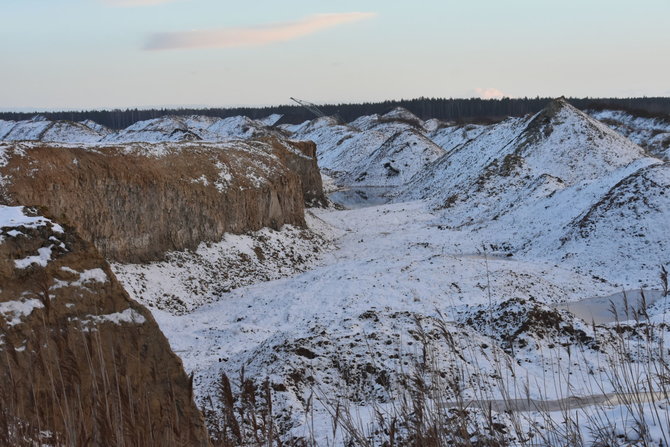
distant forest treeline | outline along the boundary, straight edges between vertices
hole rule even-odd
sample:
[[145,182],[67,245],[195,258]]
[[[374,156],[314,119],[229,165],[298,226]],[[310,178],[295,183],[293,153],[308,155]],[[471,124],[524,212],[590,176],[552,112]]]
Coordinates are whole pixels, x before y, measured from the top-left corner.
[[[398,106],[404,107],[423,119],[435,118],[447,121],[464,122],[495,122],[509,116],[521,116],[541,110],[552,98],[537,98],[467,99],[420,98],[408,100],[396,100],[372,103],[319,105],[319,109],[327,115],[338,115],[344,122],[350,122],[361,116],[373,114],[383,114]],[[54,120],[80,121],[89,119],[113,129],[122,129],[136,122],[168,115],[203,115],[223,118],[240,115],[244,115],[254,119],[262,118],[274,113],[283,114],[282,123],[300,123],[315,117],[310,111],[298,105],[282,105],[266,107],[210,108],[150,109],[101,110],[45,112],[39,114]],[[581,109],[600,109],[605,108],[625,110],[645,116],[670,118],[670,97],[644,97],[642,98],[568,98],[568,102]],[[1,112],[0,119],[11,120],[22,120],[29,119],[39,113],[13,112]]]

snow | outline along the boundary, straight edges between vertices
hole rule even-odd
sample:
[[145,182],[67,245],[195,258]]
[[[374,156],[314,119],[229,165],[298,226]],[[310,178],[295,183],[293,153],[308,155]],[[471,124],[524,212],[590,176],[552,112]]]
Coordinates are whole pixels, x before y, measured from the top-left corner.
[[[402,386],[402,373],[410,374],[423,355],[419,333],[425,330],[436,372],[458,372],[462,394],[468,398],[503,399],[505,394],[542,400],[610,393],[617,389],[608,366],[616,352],[616,330],[606,314],[610,300],[625,314],[622,289],[659,288],[658,264],[670,266],[669,251],[668,165],[647,154],[642,148],[561,101],[550,110],[527,118],[513,118],[491,126],[458,126],[417,120],[400,110],[384,116],[363,117],[346,126],[326,117],[282,129],[293,132],[292,138],[316,140],[320,167],[326,169],[331,198],[352,209],[315,210],[309,231],[332,244],[298,269],[257,259],[258,235],[231,237],[191,254],[171,254],[167,262],[141,266],[113,265],[116,274],[136,299],[152,306],[152,312],[188,371],[194,373],[195,399],[203,406],[222,372],[236,378],[243,367],[247,378],[268,379],[284,391],[273,392],[277,414],[287,434],[309,435],[311,426],[329,427],[328,399],[340,399],[373,422],[372,409],[385,405]],[[654,322],[667,308],[667,300],[653,290],[647,290],[650,318]],[[292,244],[289,232],[280,245],[269,243],[277,253],[290,247],[304,256],[313,246]],[[646,342],[632,336],[633,361],[644,363]],[[314,393],[323,399],[307,417],[305,403]],[[252,260],[230,269],[235,256]],[[321,430],[317,442],[329,443],[327,430]],[[586,415],[605,407],[597,406],[579,409]],[[439,337],[445,331],[452,335],[449,343]],[[390,162],[399,174],[383,166]],[[211,273],[224,270],[228,277]]]
[[670,160],[670,118],[652,118],[636,116],[624,111],[606,110],[589,111],[590,115],[606,124],[619,133],[630,139],[634,142],[646,148],[650,154],[666,160]]
[[281,115],[272,115],[262,120],[255,120],[240,116],[221,118],[194,115],[192,116],[166,116],[137,122],[124,129],[113,131],[90,120],[80,122],[62,121],[51,121],[43,117],[38,117],[25,121],[0,121],[0,141],[40,141],[58,143],[73,143],[87,145],[103,145],[129,143],[149,143],[197,141],[218,142],[234,139],[249,139],[257,136],[277,133],[270,126],[279,119]]
[[16,122],[9,132],[3,136],[3,140],[8,141],[36,140],[40,139],[40,137],[52,124],[52,122],[43,117],[38,116],[28,121],[22,121]]
[[[430,328],[434,319],[446,318],[449,329],[457,333],[461,349],[475,356],[468,368],[468,378],[476,371],[495,372],[491,348],[482,350],[473,346],[495,346],[496,331],[487,335],[480,326],[469,327],[466,321],[476,305],[487,310],[490,302],[503,303],[508,297],[531,298],[550,305],[617,293],[617,287],[550,262],[493,257],[480,251],[479,241],[467,230],[449,230],[441,226],[439,216],[432,212],[424,201],[340,211],[336,210],[318,211],[318,217],[344,234],[336,241],[338,248],[325,255],[320,265],[296,276],[248,286],[221,293],[212,301],[182,316],[154,308],[153,313],[174,349],[183,359],[186,369],[196,373],[196,397],[203,398],[223,370],[234,377],[243,364],[248,377],[274,377],[277,383],[284,383],[295,369],[310,368],[325,395],[339,395],[346,387],[337,384],[343,373],[330,365],[334,354],[353,371],[365,367],[371,353],[379,353],[377,370],[398,371],[402,363],[387,357],[396,346],[410,359],[418,356],[409,333],[416,315]],[[566,352],[546,353],[552,351],[544,341],[544,356],[530,347],[516,353],[514,373],[520,383],[541,384],[548,368],[557,373],[565,362]],[[596,385],[586,372],[589,368],[598,372],[598,353],[587,349],[580,352],[584,382],[567,390],[559,386],[553,391],[531,386],[530,392],[534,398],[558,398],[564,393],[588,394]],[[298,404],[311,389],[299,387],[280,399],[288,399],[286,405],[299,413],[302,407]],[[385,392],[371,383],[362,389],[367,399],[380,398]],[[311,360],[301,357],[299,347],[314,353],[317,357]],[[484,385],[493,399],[497,396],[495,382]],[[440,362],[448,363],[450,353],[439,351]],[[570,324],[588,333],[589,327],[576,321]]]
[[93,324],[110,323],[119,325],[124,323],[133,324],[144,324],[147,320],[138,312],[132,308],[128,308],[123,311],[104,315],[89,315],[88,318],[83,322],[86,324]]
[[11,327],[21,323],[22,317],[28,316],[36,309],[44,307],[41,301],[37,299],[23,299],[12,301],[0,302],[0,314],[5,320],[5,324]]
[[46,142],[66,142],[93,143],[99,141],[104,134],[83,124],[64,121],[57,121],[39,136],[39,138],[34,138]]
[[72,285],[84,285],[88,282],[105,283],[109,281],[107,275],[103,270],[99,268],[85,270],[79,274],[79,279]]
[[282,114],[272,114],[264,118],[257,120],[259,122],[266,126],[272,126],[276,124],[283,116]]
[[247,117],[237,116],[224,119],[220,118],[201,116],[189,116],[185,117],[173,116],[166,116],[159,118],[137,122],[127,128],[115,133],[109,133],[99,141],[105,143],[148,142],[150,143],[200,141],[214,142],[227,141],[233,139],[249,139],[259,135],[274,132],[263,122],[253,120]]
[[42,216],[32,216],[26,215],[26,208],[19,206],[12,206],[0,205],[0,228],[5,227],[19,227],[23,226],[27,228],[36,228],[42,226],[50,226],[52,230],[59,233],[63,233],[63,230],[61,226]]
[[[657,363],[650,344],[670,342],[665,323],[670,304],[660,291],[659,265],[670,266],[670,165],[662,160],[664,123],[611,111],[591,112],[607,126],[560,100],[534,116],[508,119],[493,125],[462,125],[421,120],[404,109],[363,117],[344,125],[329,117],[281,127],[294,140],[315,140],[319,164],[325,171],[324,184],[338,206],[308,211],[308,229],[285,226],[279,231],[267,229],[245,235],[226,234],[220,242],[201,244],[195,251],[169,253],[164,261],[137,265],[113,264],[112,269],[132,297],[148,306],[187,370],[194,373],[194,396],[204,407],[222,372],[237,378],[243,368],[247,378],[271,380],[276,414],[283,433],[310,436],[310,426],[317,427],[317,445],[330,445],[331,420],[328,405],[338,398],[368,423],[374,423],[376,409],[390,407],[408,386],[404,380],[423,367],[429,382],[456,395],[449,380],[457,378],[459,397],[497,405],[512,395],[520,411],[527,412],[525,428],[534,430],[549,417],[560,423],[564,413],[524,411],[523,398],[555,403],[577,395],[594,404],[570,408],[583,422],[600,418],[616,420],[615,434],[634,440],[631,407],[615,399],[597,400],[619,390],[612,369],[631,366],[642,391],[653,374],[642,366]],[[180,141],[179,151],[231,138],[247,139],[266,134],[269,120],[189,116],[148,120],[102,138],[107,142],[140,141],[124,150],[162,155],[173,148],[163,142]],[[271,155],[247,172],[218,162],[216,177],[197,176],[190,181],[226,188],[234,175],[244,175],[252,182],[262,182],[257,172],[273,168]],[[639,288],[644,287],[649,321],[659,324],[651,342],[630,311],[641,306]],[[142,323],[145,317],[131,309],[107,315],[90,317],[89,322]],[[77,284],[109,281],[102,269],[80,272]],[[235,149],[270,154],[268,147],[251,141],[236,141]],[[616,363],[621,336],[630,350],[626,363]],[[20,220],[29,218],[16,211],[0,212],[0,218]],[[652,417],[650,437],[658,441],[664,434]],[[654,403],[667,422],[668,401]],[[650,404],[642,412],[644,419],[653,414]],[[11,126],[0,122],[0,131]]]
[[268,228],[246,235],[226,234],[220,242],[200,244],[196,251],[168,253],[165,261],[142,264],[113,264],[112,268],[131,296],[148,305],[177,314],[183,314],[214,300],[225,291],[257,282],[280,278],[308,270],[318,264],[324,251],[331,247],[330,242],[333,236],[317,218],[308,214],[307,218],[311,228],[319,229],[320,235],[288,225],[277,231]]
[[21,259],[15,260],[15,264],[16,268],[20,269],[24,269],[34,264],[44,267],[46,267],[51,259],[53,245],[46,247],[42,247],[38,249],[38,254]]
[[341,183],[349,185],[382,186],[395,186],[405,184],[416,174],[444,154],[444,150],[423,134],[420,125],[414,125],[414,119],[406,117],[410,122],[398,121],[401,112],[382,117],[372,117],[368,120],[359,119],[348,125],[337,124],[330,118],[319,118],[296,129],[292,135],[293,139],[313,140],[317,145],[317,155],[319,166]]
[[83,125],[103,136],[112,132],[112,130],[108,128],[89,119],[79,122]]
[[230,184],[232,180],[232,176],[229,167],[222,163],[217,161],[215,164],[216,169],[219,171],[218,177],[218,181],[214,183],[216,188],[220,192],[224,192]]
[[0,120],[0,140],[4,140],[4,138],[11,130],[15,125],[16,124],[14,121]]
[[[668,167],[655,158],[648,157],[641,148],[565,103],[560,105],[547,122],[541,113],[527,120],[511,119],[489,128],[473,140],[456,148],[412,180],[398,195],[398,200],[408,197],[428,199],[436,210],[442,210],[443,224],[451,228],[468,228],[495,252],[511,253],[563,264],[578,271],[605,278],[627,289],[652,286],[658,274],[656,265],[670,262],[666,254],[670,225],[667,220],[668,200],[664,192],[667,187]],[[586,233],[587,218],[614,200],[622,203],[632,201],[630,206],[613,205],[608,214],[593,220],[598,222],[593,231]],[[645,239],[619,236],[635,234],[639,225],[646,235]]]

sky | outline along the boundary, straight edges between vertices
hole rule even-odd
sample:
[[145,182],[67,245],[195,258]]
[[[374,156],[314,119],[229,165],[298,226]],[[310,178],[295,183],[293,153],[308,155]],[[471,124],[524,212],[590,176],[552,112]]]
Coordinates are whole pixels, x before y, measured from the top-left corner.
[[587,97],[670,96],[670,0],[423,0],[405,1],[383,0],[249,0],[0,0],[0,110],[34,110],[193,106],[216,107],[289,104],[291,96],[317,103],[357,102],[420,97],[483,97],[566,96]]

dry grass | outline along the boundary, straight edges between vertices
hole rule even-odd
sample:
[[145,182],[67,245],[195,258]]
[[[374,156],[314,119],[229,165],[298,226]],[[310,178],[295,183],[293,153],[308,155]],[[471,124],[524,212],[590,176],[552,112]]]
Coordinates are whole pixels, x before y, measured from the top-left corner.
[[158,403],[150,385],[143,383],[132,383],[127,371],[131,360],[125,356],[95,328],[73,327],[65,325],[56,328],[45,313],[42,326],[33,331],[26,343],[30,347],[44,347],[31,352],[28,361],[30,367],[22,367],[26,360],[23,352],[17,353],[10,342],[6,344],[3,359],[5,373],[0,386],[0,445],[25,446],[43,445],[64,446],[102,445],[109,446],[136,446],[185,445],[184,421],[176,398]]

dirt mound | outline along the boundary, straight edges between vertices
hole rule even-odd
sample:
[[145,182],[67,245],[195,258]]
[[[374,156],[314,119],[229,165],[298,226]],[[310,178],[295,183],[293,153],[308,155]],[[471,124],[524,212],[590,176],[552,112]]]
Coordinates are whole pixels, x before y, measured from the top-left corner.
[[512,353],[520,349],[539,350],[541,345],[556,345],[569,346],[578,343],[596,350],[599,348],[593,336],[589,335],[590,329],[582,322],[578,320],[568,312],[555,309],[545,304],[532,299],[528,300],[517,298],[513,298],[497,304],[493,307],[481,306],[474,307],[463,319],[464,323],[478,331],[500,341],[505,352]]

